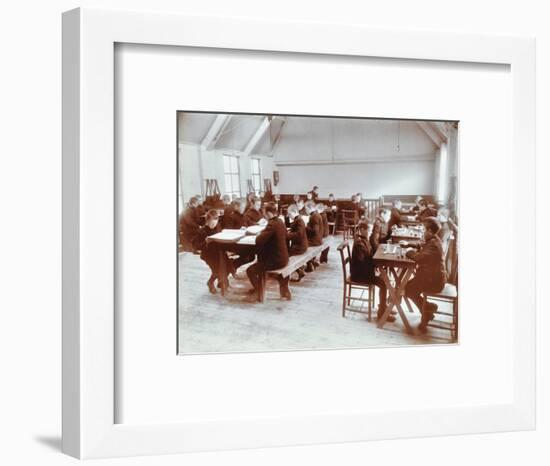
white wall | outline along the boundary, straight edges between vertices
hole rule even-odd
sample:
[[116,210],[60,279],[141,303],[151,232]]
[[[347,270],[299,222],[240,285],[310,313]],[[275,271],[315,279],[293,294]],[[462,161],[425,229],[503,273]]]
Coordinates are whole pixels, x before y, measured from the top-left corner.
[[391,163],[377,162],[357,164],[341,164],[321,165],[279,166],[280,180],[278,187],[278,193],[305,193],[315,185],[319,186],[321,196],[325,198],[331,191],[337,197],[346,198],[357,192],[361,192],[366,198],[377,198],[382,195],[397,194],[432,194],[434,185],[434,161],[417,161],[413,162],[397,162]]
[[434,163],[437,147],[415,122],[407,121],[313,118],[290,118],[283,130],[281,141],[275,151],[275,162],[280,173],[279,193],[305,193],[314,185],[319,185],[322,197],[332,192],[338,197],[349,197],[352,193],[361,192],[368,198],[376,198],[381,195],[398,194],[433,194],[435,185]]

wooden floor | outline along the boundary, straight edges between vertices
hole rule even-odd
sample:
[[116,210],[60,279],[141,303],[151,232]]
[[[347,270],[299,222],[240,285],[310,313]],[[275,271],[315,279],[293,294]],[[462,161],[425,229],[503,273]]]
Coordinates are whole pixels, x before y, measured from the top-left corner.
[[[225,296],[209,294],[206,284],[210,274],[207,266],[198,256],[190,253],[181,253],[179,259],[179,353],[278,351],[289,350],[377,347],[384,346],[451,343],[449,332],[430,328],[425,336],[405,335],[399,316],[395,323],[387,323],[383,329],[377,329],[374,311],[372,322],[368,322],[365,314],[347,313],[345,319],[341,315],[342,291],[342,272],[339,254],[336,249],[342,238],[338,237],[326,239],[331,243],[328,264],[323,264],[298,283],[291,283],[292,301],[280,300],[277,281],[267,279],[266,299],[264,303],[250,303],[246,293],[251,287],[245,272],[246,266],[238,270],[237,278],[230,278],[230,290]],[[407,312],[408,321],[415,327],[420,321],[420,314]]]

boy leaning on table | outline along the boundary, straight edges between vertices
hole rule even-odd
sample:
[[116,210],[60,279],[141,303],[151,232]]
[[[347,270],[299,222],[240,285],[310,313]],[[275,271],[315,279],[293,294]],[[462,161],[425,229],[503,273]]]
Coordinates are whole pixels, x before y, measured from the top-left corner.
[[[418,248],[418,251],[411,248],[407,249],[406,256],[410,259],[416,262],[415,274],[413,279],[407,283],[405,291],[406,296],[414,302],[422,314],[421,322],[418,329],[422,333],[426,332],[429,321],[433,319],[434,313],[437,309],[437,305],[433,303],[426,303],[424,312],[422,311],[423,303],[422,293],[436,293],[442,291],[445,285],[447,279],[444,259],[443,246],[441,240],[438,236],[441,226],[440,222],[434,217],[429,217],[424,220],[425,231],[424,242],[419,245],[410,244],[414,248]],[[402,245],[410,245],[403,241]]]

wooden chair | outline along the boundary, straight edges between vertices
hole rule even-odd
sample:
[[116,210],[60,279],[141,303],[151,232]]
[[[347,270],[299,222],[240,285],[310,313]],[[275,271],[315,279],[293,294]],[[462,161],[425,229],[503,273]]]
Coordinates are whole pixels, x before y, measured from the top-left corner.
[[452,312],[438,310],[433,314],[436,316],[445,316],[448,320],[443,320],[435,319],[429,322],[427,326],[440,329],[449,330],[454,341],[458,340],[458,284],[457,261],[457,256],[454,250],[456,238],[450,239],[447,256],[451,256],[449,261],[451,266],[448,265],[447,257],[445,262],[447,267],[448,282],[440,293],[423,293],[423,312],[428,301],[435,301],[449,303],[452,305]]
[[359,219],[357,210],[348,210],[344,209],[342,212],[342,217],[343,233],[344,241],[348,240],[351,233],[351,239],[355,238],[357,226]]
[[[374,306],[374,285],[352,282],[349,270],[351,259],[350,245],[348,241],[343,241],[337,248],[340,254],[343,274],[343,290],[342,313],[342,317],[345,317],[346,311],[367,314],[367,318],[370,323],[371,319],[372,309]],[[362,306],[358,309],[351,307],[351,301],[367,302],[367,312],[364,311]],[[360,297],[352,297],[351,294],[353,289],[362,291]],[[365,291],[367,291],[367,299],[363,297]]]

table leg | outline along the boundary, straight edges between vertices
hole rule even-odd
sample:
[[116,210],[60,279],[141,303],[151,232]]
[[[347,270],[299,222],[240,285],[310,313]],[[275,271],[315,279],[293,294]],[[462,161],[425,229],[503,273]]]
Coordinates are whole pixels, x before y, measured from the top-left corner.
[[225,250],[219,244],[218,246],[219,261],[218,266],[218,280],[220,284],[221,295],[224,296],[226,292],[227,274],[225,258]]
[[[403,295],[405,286],[412,272],[412,269],[407,269],[405,273],[401,275],[399,285],[394,288],[391,284],[388,272],[381,274],[384,283],[385,283],[389,293],[389,297],[387,307],[385,312],[378,323],[378,328],[382,328],[390,314],[394,306],[396,307],[398,312],[407,332],[412,334],[412,329],[404,312],[400,302]],[[394,276],[398,276],[392,266],[387,268],[392,270],[391,272]]]

